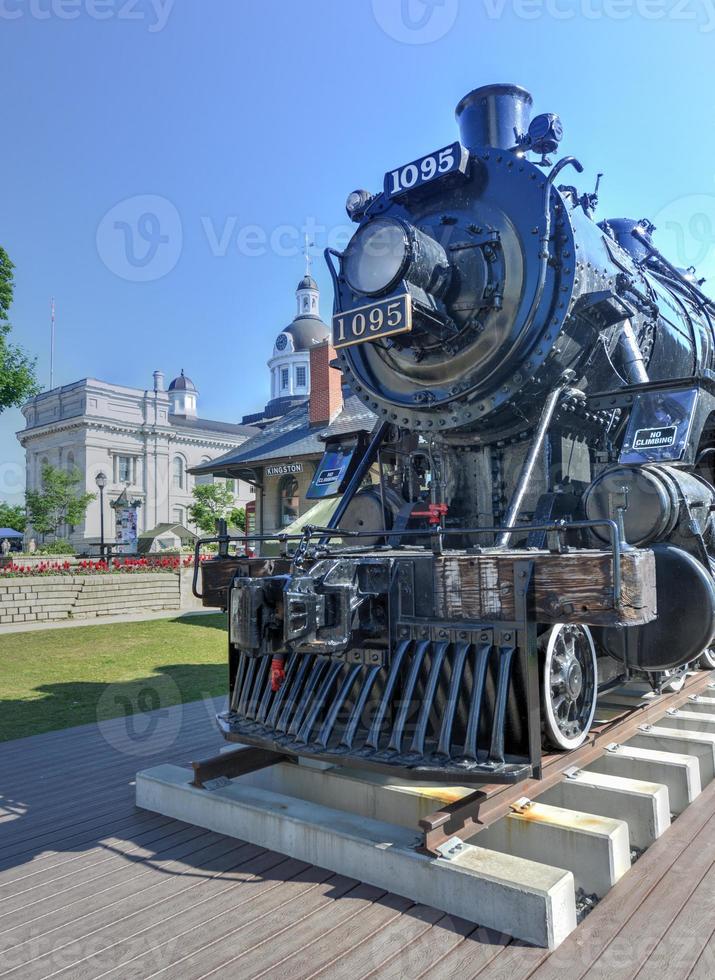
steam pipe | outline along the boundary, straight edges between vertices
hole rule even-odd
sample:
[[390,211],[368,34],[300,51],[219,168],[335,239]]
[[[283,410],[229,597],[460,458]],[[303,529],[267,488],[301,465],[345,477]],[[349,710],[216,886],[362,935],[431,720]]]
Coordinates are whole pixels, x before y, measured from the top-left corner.
[[648,383],[650,379],[646,369],[643,356],[630,320],[626,318],[621,328],[619,342],[624,352],[623,357],[623,364],[629,383],[634,384]]
[[564,388],[573,380],[574,372],[566,371],[557,385],[549,394],[546,400],[532,441],[523,464],[503,525],[503,529],[496,538],[496,547],[503,548],[507,547],[512,534],[532,475],[543,446],[546,435]]

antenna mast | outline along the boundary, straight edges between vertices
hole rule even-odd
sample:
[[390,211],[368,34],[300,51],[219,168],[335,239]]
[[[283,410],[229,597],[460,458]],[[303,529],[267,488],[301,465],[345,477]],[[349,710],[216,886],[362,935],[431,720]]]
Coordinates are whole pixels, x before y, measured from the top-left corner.
[[55,342],[55,301],[53,296],[51,299],[51,340],[50,363],[50,389],[54,388],[54,364]]

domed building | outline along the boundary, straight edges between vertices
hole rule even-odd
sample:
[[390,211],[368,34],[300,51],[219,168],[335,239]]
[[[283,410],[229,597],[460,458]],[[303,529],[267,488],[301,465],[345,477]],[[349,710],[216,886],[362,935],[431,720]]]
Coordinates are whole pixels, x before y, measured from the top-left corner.
[[[307,271],[296,288],[297,311],[294,318],[277,336],[268,365],[270,375],[271,397],[265,409],[264,416],[266,420],[281,416],[308,398],[310,391],[310,351],[317,346],[326,342],[330,335],[329,326],[320,318],[318,284]],[[254,417],[248,415],[243,422],[254,421]]]
[[[17,436],[26,453],[26,484],[29,489],[40,488],[43,465],[79,472],[81,490],[95,495],[80,526],[63,528],[61,536],[69,538],[79,551],[94,550],[100,541],[102,499],[97,492],[96,476],[100,473],[105,477],[105,542],[114,543],[114,519],[110,508],[123,494],[139,502],[138,532],[181,524],[193,531],[189,515],[195,483],[210,482],[210,476],[192,477],[191,469],[237,448],[260,431],[257,427],[203,418],[198,415],[198,388],[183,370],[165,388],[163,371],[154,371],[152,386],[145,389],[129,387],[90,378],[41,393],[23,406],[26,426]],[[247,482],[235,482],[236,506],[245,506],[254,496]]]
[[197,418],[197,403],[198,391],[192,380],[186,376],[182,367],[180,376],[171,381],[168,390],[171,407],[172,415]]

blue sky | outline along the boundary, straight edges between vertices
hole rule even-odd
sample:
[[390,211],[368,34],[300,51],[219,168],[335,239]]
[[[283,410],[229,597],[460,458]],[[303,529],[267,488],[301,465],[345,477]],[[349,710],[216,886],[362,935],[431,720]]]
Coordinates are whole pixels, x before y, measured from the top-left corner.
[[[302,273],[301,240],[307,227],[320,257],[325,243],[340,244],[348,227],[343,202],[353,187],[380,188],[383,172],[455,139],[454,105],[469,89],[493,81],[514,81],[532,90],[536,111],[558,111],[566,128],[562,148],[584,162],[583,189],[591,189],[597,171],[604,171],[598,216],[655,216],[661,246],[681,265],[696,261],[715,278],[715,0],[345,0],[0,0],[0,77],[4,96],[0,240],[16,264],[15,339],[38,355],[41,382],[49,382],[49,296],[57,301],[56,384],[89,376],[138,387],[149,386],[155,367],[172,377],[183,367],[200,388],[200,415],[232,421],[266,403],[268,391],[267,359],[276,333],[293,317],[295,284]],[[24,462],[14,433],[23,423],[18,410],[0,414],[0,498],[19,500]],[[333,299],[321,256],[312,266],[323,292],[323,316],[328,317]]]

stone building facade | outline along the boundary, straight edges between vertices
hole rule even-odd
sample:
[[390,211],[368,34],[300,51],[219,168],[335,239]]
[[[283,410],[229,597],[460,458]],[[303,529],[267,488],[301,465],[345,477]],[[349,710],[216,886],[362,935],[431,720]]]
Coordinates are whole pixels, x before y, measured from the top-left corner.
[[[22,407],[27,426],[16,435],[26,452],[26,479],[28,489],[39,488],[43,464],[69,470],[75,468],[81,473],[81,489],[96,494],[82,525],[62,530],[79,551],[98,544],[100,536],[100,500],[95,481],[99,471],[108,476],[104,498],[105,542],[114,541],[114,520],[110,505],[126,487],[131,498],[139,500],[138,529],[141,533],[167,521],[192,527],[188,515],[195,481],[211,482],[212,476],[193,477],[189,470],[238,447],[260,430],[252,426],[203,419],[197,414],[198,389],[183,372],[165,390],[163,372],[155,371],[151,388],[145,390],[112,384],[88,378],[38,395]],[[235,481],[236,506],[244,506],[254,498],[253,490],[245,481]]]

